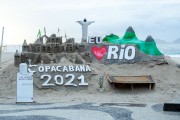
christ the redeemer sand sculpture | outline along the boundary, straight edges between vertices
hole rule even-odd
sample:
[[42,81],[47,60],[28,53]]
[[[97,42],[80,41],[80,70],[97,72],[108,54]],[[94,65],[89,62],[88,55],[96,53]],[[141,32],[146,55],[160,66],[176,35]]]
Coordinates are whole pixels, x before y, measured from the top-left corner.
[[88,30],[88,25],[90,25],[90,24],[95,22],[93,21],[87,21],[87,20],[85,17],[83,21],[77,21],[80,25],[81,23],[82,29],[82,42],[87,42]]

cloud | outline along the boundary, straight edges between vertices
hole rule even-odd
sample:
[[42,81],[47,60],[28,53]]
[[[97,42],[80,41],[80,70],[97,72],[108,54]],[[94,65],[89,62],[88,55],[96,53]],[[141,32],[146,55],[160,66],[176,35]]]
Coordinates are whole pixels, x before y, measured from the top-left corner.
[[36,34],[39,28],[43,30],[45,26],[48,34],[56,33],[58,27],[60,27],[63,36],[65,30],[70,37],[74,37],[79,40],[81,36],[81,26],[74,22],[82,19],[85,17],[89,20],[94,20],[97,22],[89,27],[89,34],[96,34],[104,36],[108,33],[112,32],[116,33],[121,36],[123,35],[127,27],[131,25],[135,30],[140,38],[144,39],[148,34],[152,34],[156,38],[168,40],[172,39],[173,40],[180,37],[177,33],[179,33],[180,29],[180,18],[179,14],[180,8],[180,0],[153,0],[149,1],[145,0],[88,0],[50,0],[33,0],[29,1],[23,0],[8,0],[0,2],[0,13],[1,14],[0,27],[5,25],[6,34],[5,39],[7,44],[12,43],[22,43],[25,38],[29,41],[33,42],[36,38]]

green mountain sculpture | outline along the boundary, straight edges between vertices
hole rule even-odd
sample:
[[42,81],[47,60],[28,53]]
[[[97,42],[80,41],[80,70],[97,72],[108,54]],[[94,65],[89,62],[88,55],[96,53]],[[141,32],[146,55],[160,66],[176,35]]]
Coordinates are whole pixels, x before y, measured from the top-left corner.
[[111,35],[107,35],[104,39],[103,37],[103,41],[107,42],[112,41],[119,39],[119,36],[113,34],[109,34]]
[[129,27],[126,31],[123,37],[121,38],[119,38],[119,36],[113,34],[107,35],[104,39],[103,37],[103,42],[106,42],[116,44],[135,44],[142,53],[143,51],[143,53],[156,56],[163,55],[159,50],[156,45],[156,44],[154,40],[151,36],[148,36],[145,41],[140,40],[137,38],[135,33],[132,27]]

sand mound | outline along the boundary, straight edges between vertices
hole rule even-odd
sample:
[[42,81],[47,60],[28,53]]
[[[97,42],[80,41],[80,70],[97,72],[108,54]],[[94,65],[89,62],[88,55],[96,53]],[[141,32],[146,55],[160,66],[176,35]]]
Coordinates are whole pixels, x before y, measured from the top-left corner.
[[[40,89],[36,86],[34,86],[34,100],[38,102],[77,102],[133,102],[137,103],[142,102],[140,103],[149,102],[167,102],[179,96],[180,96],[180,69],[170,64],[157,65],[149,67],[149,64],[128,64],[116,65],[118,64],[107,65],[96,63],[90,63],[89,65],[92,70],[91,74],[87,78],[89,85],[88,87],[71,87],[59,86],[49,89]],[[146,87],[135,87],[133,92],[130,88],[122,89],[113,89],[110,85],[106,79],[105,80],[103,86],[105,90],[103,93],[98,90],[99,88],[97,81],[104,73],[112,75],[123,76],[152,75],[153,79],[156,84],[154,89],[149,91]],[[0,102],[15,102],[16,92],[16,73],[18,72],[18,68],[11,64],[4,69],[0,71]],[[66,58],[62,58],[60,64],[69,64]]]

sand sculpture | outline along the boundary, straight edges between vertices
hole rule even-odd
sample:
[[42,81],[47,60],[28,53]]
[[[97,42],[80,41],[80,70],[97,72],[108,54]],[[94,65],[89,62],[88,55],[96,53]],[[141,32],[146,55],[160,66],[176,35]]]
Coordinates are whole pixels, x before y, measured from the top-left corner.
[[82,42],[87,42],[88,32],[88,26],[93,23],[95,22],[93,21],[87,21],[87,20],[85,17],[83,21],[77,21],[82,27]]
[[[21,53],[17,51],[14,56],[15,58],[15,65],[18,66],[20,62],[25,62],[33,65],[38,64],[38,67],[35,69],[42,68],[49,68],[50,66],[52,72],[45,72],[48,75],[52,75],[52,81],[48,84],[54,84],[58,78],[58,84],[61,84],[53,87],[49,90],[41,90],[42,86],[44,83],[40,76],[44,76],[45,71],[33,74],[35,90],[37,101],[46,102],[72,101],[79,102],[115,102],[119,101],[124,102],[162,102],[171,100],[174,98],[179,96],[179,86],[178,81],[179,75],[179,68],[175,67],[171,64],[167,65],[156,65],[166,63],[164,59],[164,55],[162,53],[158,55],[153,53],[159,53],[155,43],[152,37],[148,37],[145,41],[143,41],[134,38],[135,32],[131,30],[127,30],[128,34],[125,33],[125,37],[120,37],[116,35],[108,35],[103,39],[102,43],[75,43],[75,40],[69,40],[67,39],[65,43],[61,42],[62,38],[55,35],[39,37],[34,43],[30,44],[25,41],[23,45],[23,50]],[[139,90],[135,91],[136,94],[132,95],[132,93],[122,91],[115,92],[110,85],[109,87],[108,81],[105,80],[103,84],[103,88],[106,88],[102,96],[97,91],[98,85],[96,80],[101,77],[105,73],[113,76],[130,76],[151,75],[157,87],[147,95],[147,91],[143,91]],[[60,74],[64,81],[63,85],[66,84],[65,79],[66,75],[71,74],[70,72],[56,72],[62,70],[59,66],[64,66],[68,67],[73,66],[80,66],[83,62],[87,63],[92,71],[85,73],[83,72],[73,73],[77,79],[83,74],[85,78],[85,83],[88,83],[88,87],[81,88],[72,86],[71,88],[62,86],[60,76],[58,77],[56,76]],[[1,91],[1,95],[15,95],[13,91],[16,91],[16,80],[15,76],[19,68],[10,65],[1,72],[1,84],[2,82]],[[117,52],[118,56],[118,60],[111,56],[112,59],[107,59],[108,51],[110,46],[117,46],[118,50]],[[133,51],[126,52],[128,47],[129,46],[134,46],[135,50],[135,56],[133,56],[133,59],[129,60],[125,58],[125,51],[128,55]],[[95,51],[100,50],[103,46],[103,50],[107,50],[102,57],[97,59],[92,51],[92,47],[96,47]],[[82,81],[78,80],[73,84],[79,85]],[[1,99],[1,101],[6,102],[14,100],[5,99]],[[169,56],[165,59],[170,61]],[[124,55],[120,54],[124,50]],[[43,38],[47,40],[43,42]]]
[[[32,44],[27,44],[27,42],[25,39],[22,48],[22,53],[16,52],[14,56],[14,65],[17,66],[21,63],[29,63],[29,60],[33,64],[38,64],[40,63],[49,64],[53,63],[56,64],[60,63],[61,59],[66,58],[69,62],[77,64],[88,63],[94,62],[106,64],[122,64],[127,63],[125,64],[142,63],[152,63],[153,65],[158,64],[162,64],[166,63],[164,59],[164,55],[159,51],[154,40],[150,35],[145,41],[138,39],[132,27],[129,27],[126,31],[123,37],[120,37],[116,35],[112,34],[106,36],[99,42],[94,42],[91,40],[87,41],[87,36],[88,26],[95,21],[87,21],[85,18],[84,21],[78,21],[78,23],[82,25],[82,39],[81,43],[76,43],[74,38],[67,38],[65,43],[62,42],[62,37],[57,37],[55,33],[48,37],[46,34],[40,37]],[[94,39],[99,38],[100,37],[95,37]]]

